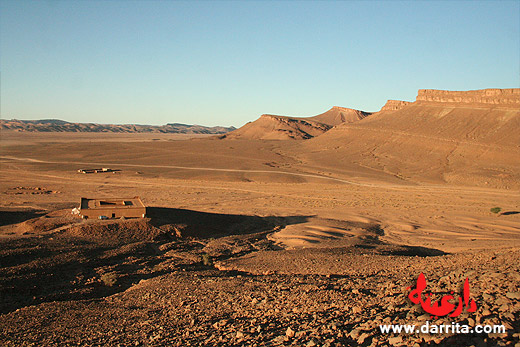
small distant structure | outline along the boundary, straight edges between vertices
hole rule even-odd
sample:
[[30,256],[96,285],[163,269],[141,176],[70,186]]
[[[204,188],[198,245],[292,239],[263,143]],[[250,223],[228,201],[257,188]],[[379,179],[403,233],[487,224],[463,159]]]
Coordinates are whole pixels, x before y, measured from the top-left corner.
[[131,218],[144,218],[146,215],[146,207],[138,196],[131,198],[117,198],[97,199],[81,198],[81,201],[79,209],[79,216],[84,219],[92,218],[97,219]]
[[99,173],[113,173],[121,171],[122,170],[117,169],[105,168],[100,168],[96,169],[77,169],[78,173],[86,174]]

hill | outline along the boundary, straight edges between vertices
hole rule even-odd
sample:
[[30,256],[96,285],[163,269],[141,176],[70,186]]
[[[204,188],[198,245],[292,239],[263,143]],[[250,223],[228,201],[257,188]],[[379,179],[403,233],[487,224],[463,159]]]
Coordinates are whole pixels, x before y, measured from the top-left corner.
[[398,110],[406,106],[412,102],[396,100],[388,100],[384,106],[382,107],[381,111],[387,111]]
[[350,123],[358,121],[366,117],[372,113],[336,106],[334,106],[329,110],[323,113],[313,117],[308,117],[307,119],[311,120],[332,126],[335,126],[344,123]]
[[318,136],[329,130],[333,127],[343,123],[350,123],[358,121],[371,114],[370,113],[342,107],[334,106],[329,110],[316,116],[310,117],[293,117],[265,114],[255,121],[247,123],[246,125],[223,136],[220,138],[237,139],[253,139],[276,140],[286,140],[290,139],[305,140]]
[[73,123],[61,120],[52,119],[36,120],[0,120],[0,129],[5,130],[9,130],[33,132],[98,132],[121,133],[169,133],[192,134],[223,134],[236,129],[233,127],[224,127],[220,126],[212,127],[174,123],[160,126],[131,124],[106,124],[84,123]]
[[383,172],[402,179],[440,181],[464,184],[491,185],[501,187],[517,186],[520,178],[520,89],[488,89],[475,91],[459,92],[428,90],[419,90],[415,103],[401,104],[396,107],[385,107],[380,111],[356,123],[339,125],[317,138],[310,141],[300,148],[302,157],[314,164],[352,173],[359,169]]
[[308,139],[320,135],[330,129],[330,125],[325,124],[303,118],[299,118],[264,114],[257,121],[250,122],[240,128],[233,131],[220,138],[239,139],[252,139],[275,140],[298,139]]

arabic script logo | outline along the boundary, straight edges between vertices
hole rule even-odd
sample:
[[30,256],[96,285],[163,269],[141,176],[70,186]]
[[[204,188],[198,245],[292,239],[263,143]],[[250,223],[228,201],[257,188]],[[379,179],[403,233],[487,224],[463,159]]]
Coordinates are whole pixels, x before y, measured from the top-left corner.
[[[431,304],[431,293],[424,293],[425,300],[423,297],[423,292],[426,287],[426,280],[424,275],[422,272],[417,279],[416,288],[409,293],[408,298],[415,304],[421,304],[422,309],[433,316],[441,317],[442,316],[456,317],[460,315],[465,307],[467,308],[467,312],[476,312],[477,306],[474,300],[469,298],[470,294],[468,277],[465,279],[462,296],[455,300],[454,295],[445,295],[441,298],[440,303],[438,301]],[[412,289],[409,286],[407,290]]]

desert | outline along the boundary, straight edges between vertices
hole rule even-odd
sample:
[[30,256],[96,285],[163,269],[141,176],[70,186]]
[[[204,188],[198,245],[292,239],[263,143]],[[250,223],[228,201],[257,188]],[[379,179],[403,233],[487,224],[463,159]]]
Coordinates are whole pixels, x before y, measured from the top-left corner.
[[[0,185],[0,344],[7,346],[31,345],[190,346],[437,346],[519,346],[520,335],[520,89],[489,89],[468,91],[419,90],[415,102],[391,100],[376,113],[335,106],[318,116],[303,117],[264,115],[242,127],[214,133],[177,133],[141,131],[84,130],[72,125],[61,131],[27,130],[1,128]],[[459,295],[467,278],[470,298],[477,304],[475,310],[466,309],[456,317],[434,316],[409,300],[410,288],[415,288],[422,272],[435,301],[449,294]],[[139,196],[146,206],[145,218],[83,219],[72,213],[82,198],[109,199]],[[503,325],[506,331],[486,334],[413,334],[381,333],[381,324],[425,324]],[[111,171],[83,174],[78,169],[109,167]]]

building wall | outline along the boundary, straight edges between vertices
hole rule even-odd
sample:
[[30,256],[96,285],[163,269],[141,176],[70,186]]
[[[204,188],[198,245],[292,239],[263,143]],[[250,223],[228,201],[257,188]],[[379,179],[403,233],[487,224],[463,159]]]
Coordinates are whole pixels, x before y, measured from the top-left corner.
[[137,207],[135,208],[117,208],[95,209],[81,209],[80,214],[89,218],[97,218],[100,216],[105,216],[109,218],[119,218],[123,217],[128,218],[140,218],[146,215],[146,207]]

